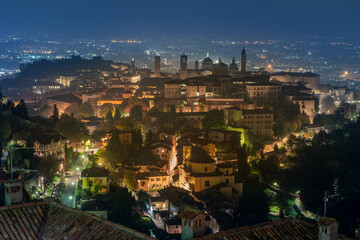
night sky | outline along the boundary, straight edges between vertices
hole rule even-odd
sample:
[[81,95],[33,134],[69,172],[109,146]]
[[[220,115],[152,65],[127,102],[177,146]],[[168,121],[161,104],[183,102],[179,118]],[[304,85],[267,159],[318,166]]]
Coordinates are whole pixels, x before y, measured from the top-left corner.
[[61,34],[65,36],[104,39],[135,37],[151,37],[166,34],[176,35],[211,34],[219,36],[242,38],[295,36],[293,37],[316,36],[355,38],[360,38],[360,0],[246,0],[165,0],[45,0],[0,0],[0,34],[19,33],[40,33]]

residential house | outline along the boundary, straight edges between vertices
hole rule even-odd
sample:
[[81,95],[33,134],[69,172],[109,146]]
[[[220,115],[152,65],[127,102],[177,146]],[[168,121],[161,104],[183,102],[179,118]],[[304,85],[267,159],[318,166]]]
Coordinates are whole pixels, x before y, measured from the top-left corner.
[[65,148],[66,142],[64,138],[59,135],[61,134],[49,134],[43,136],[39,139],[34,140],[35,155],[39,157],[42,157],[53,156],[59,159],[64,159],[65,157]]
[[210,215],[203,212],[199,210],[190,208],[188,208],[188,207],[177,216],[182,219],[181,232],[181,239],[184,240],[191,240],[197,237],[203,236],[207,234],[213,233],[217,233],[219,231],[219,227],[215,219],[210,216]]
[[168,162],[169,162],[170,158],[172,154],[172,145],[168,144],[164,142],[157,142],[159,143],[155,143],[150,146],[150,151],[156,156],[160,159],[165,161]]
[[181,218],[177,217],[169,217],[171,218],[167,218],[164,220],[165,224],[165,229],[167,233],[168,234],[169,234],[171,238],[174,238],[179,239],[181,236],[181,225],[182,223]]
[[108,192],[109,180],[109,172],[107,169],[99,167],[90,167],[92,168],[84,169],[81,173],[82,185],[82,189],[90,189],[92,193],[93,192],[96,191],[100,194],[105,194]]
[[169,186],[170,182],[169,181],[169,176],[170,175],[165,172],[157,171],[152,171],[150,172],[138,173],[137,172],[136,177],[138,184],[138,190],[149,191],[151,190],[162,189]]

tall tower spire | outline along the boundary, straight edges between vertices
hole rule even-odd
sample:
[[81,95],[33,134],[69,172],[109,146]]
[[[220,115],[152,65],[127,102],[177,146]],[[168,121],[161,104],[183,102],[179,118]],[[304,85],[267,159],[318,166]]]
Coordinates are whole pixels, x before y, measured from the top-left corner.
[[241,72],[246,72],[246,52],[244,47],[241,54]]

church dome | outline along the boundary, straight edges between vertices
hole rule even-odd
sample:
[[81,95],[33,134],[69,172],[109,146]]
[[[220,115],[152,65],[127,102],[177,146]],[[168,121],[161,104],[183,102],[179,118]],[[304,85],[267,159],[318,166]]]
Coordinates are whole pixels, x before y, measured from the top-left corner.
[[210,57],[206,57],[202,62],[203,63],[213,63],[213,61]]

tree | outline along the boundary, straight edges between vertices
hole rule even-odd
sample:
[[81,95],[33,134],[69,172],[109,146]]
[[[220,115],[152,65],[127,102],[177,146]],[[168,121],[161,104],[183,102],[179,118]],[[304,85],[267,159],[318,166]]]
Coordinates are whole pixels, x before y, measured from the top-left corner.
[[125,225],[128,225],[131,220],[133,217],[132,212],[133,200],[127,188],[121,188],[117,186],[111,185],[110,188],[110,193],[113,193],[110,195],[109,202],[110,208],[109,216],[109,220]]
[[288,147],[289,147],[291,152],[293,152],[295,144],[296,144],[296,141],[297,139],[295,135],[291,134],[287,139],[287,143],[286,141]]
[[113,120],[114,124],[114,125],[118,124],[118,123],[121,118],[121,114],[119,108],[116,108],[115,111]]
[[277,153],[279,152],[279,148],[277,144],[275,144],[273,148],[273,150],[276,154]]
[[284,216],[284,211],[288,206],[288,199],[286,195],[283,191],[281,191],[276,193],[276,202],[280,209],[280,218],[283,218]]
[[144,146],[147,146],[151,144],[152,140],[152,136],[153,134],[151,130],[149,130],[146,134],[144,144]]
[[63,136],[70,141],[77,143],[87,139],[89,134],[88,131],[83,123],[75,118],[75,117],[67,115],[68,114],[63,114],[58,121],[55,127],[55,129],[59,131],[61,134]]
[[105,117],[107,116],[108,112],[111,112],[111,114],[114,110],[114,105],[110,103],[106,103],[102,105],[101,104],[100,111],[100,117],[104,118]]
[[259,171],[263,181],[270,184],[274,181],[278,181],[280,174],[280,164],[278,158],[274,156],[270,156],[266,159],[262,158],[258,159],[257,163],[255,165],[254,163],[254,168]]
[[54,124],[56,124],[59,118],[59,112],[56,104],[54,104],[53,120]]
[[205,107],[207,103],[206,99],[203,97],[201,97],[198,102],[199,104],[199,110],[200,112],[204,112],[205,111]]
[[132,107],[130,111],[130,117],[134,119],[136,121],[142,121],[143,117],[143,111],[141,106],[140,105],[136,105]]
[[119,137],[117,134],[113,134],[108,143],[108,144],[105,148],[105,159],[109,165],[110,164],[113,168],[117,168],[119,164],[123,163],[124,156],[119,149],[121,145]]
[[87,117],[92,116],[94,115],[94,111],[90,103],[88,102],[81,104],[79,108],[79,115],[82,116]]
[[114,119],[112,115],[112,113],[113,112],[109,111],[108,112],[106,115],[105,120],[106,128],[109,130],[113,128],[114,126]]
[[2,157],[3,144],[5,140],[7,140],[10,136],[11,132],[11,128],[10,124],[6,121],[0,118],[0,157]]
[[116,127],[116,128],[121,131],[132,131],[134,127],[134,124],[132,119],[128,117],[123,117],[125,118],[121,118],[118,122],[117,120]]
[[238,164],[238,168],[239,174],[242,179],[244,179],[249,175],[250,171],[250,167],[248,163],[248,155],[246,149],[246,144],[242,145],[244,146],[239,147],[238,151],[237,152]]
[[132,132],[132,142],[133,144],[137,144],[139,145],[143,143],[142,136],[140,128],[136,128],[138,129],[134,129]]
[[17,104],[14,108],[13,106],[12,111],[13,115],[14,115],[20,118],[24,119],[28,119],[29,115],[28,117],[28,110],[25,102],[22,98],[19,103],[20,104]]
[[244,183],[243,195],[239,199],[238,205],[237,216],[240,225],[250,225],[265,221],[267,220],[269,208],[269,200],[267,196],[264,191],[264,188],[259,182],[256,178],[252,177],[247,179]]
[[213,109],[206,113],[206,114],[202,122],[203,124],[203,128],[207,130],[212,129],[220,128],[225,126],[225,124],[223,112],[224,111],[220,110]]
[[136,177],[136,174],[134,172],[130,171],[126,171],[124,174],[124,182],[127,187],[132,190],[136,190],[138,189],[138,185]]
[[42,187],[43,196],[45,196],[45,192],[53,183],[53,181],[59,170],[59,165],[61,161],[61,160],[55,157],[50,155],[42,159],[38,165],[37,169],[38,169],[40,175],[42,180],[43,188]]

